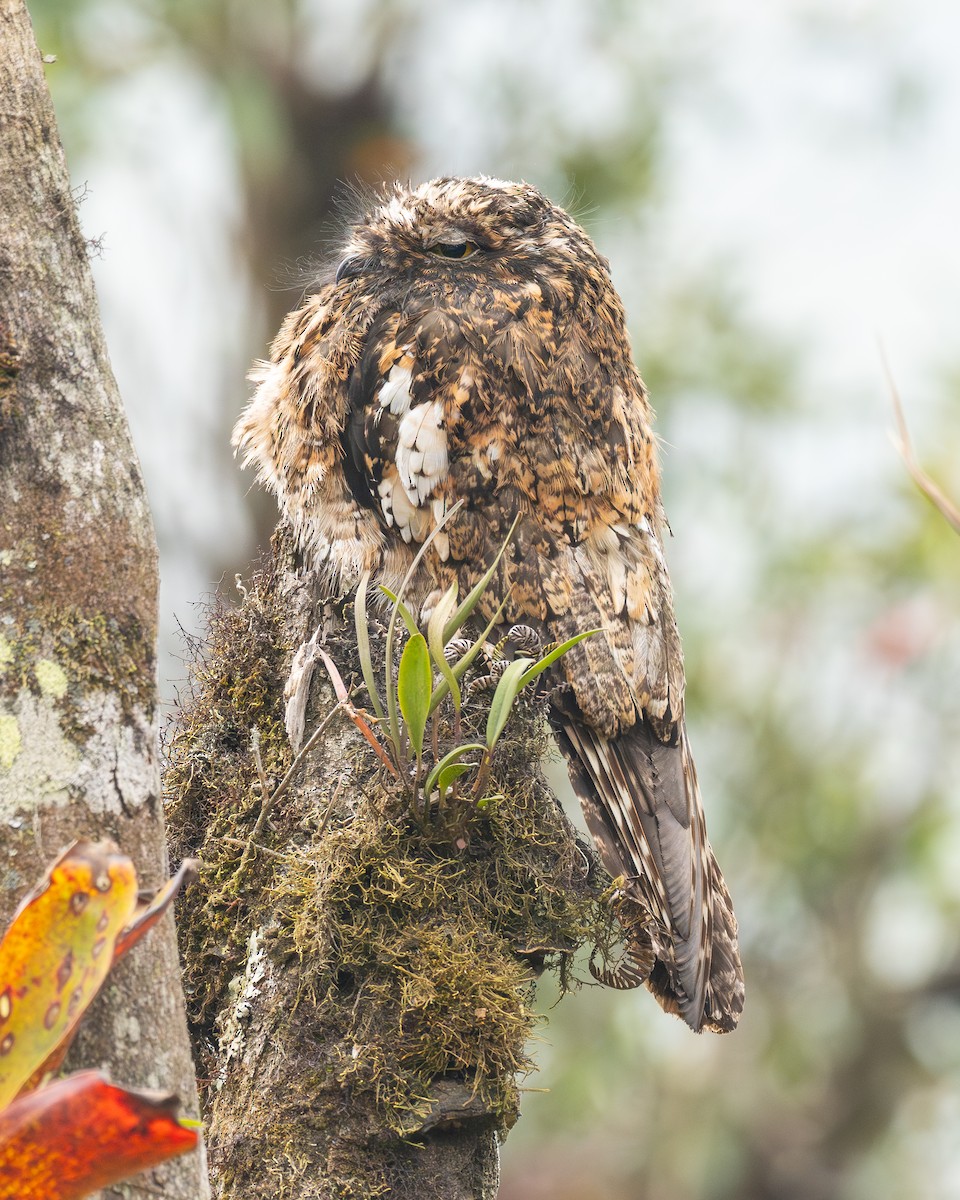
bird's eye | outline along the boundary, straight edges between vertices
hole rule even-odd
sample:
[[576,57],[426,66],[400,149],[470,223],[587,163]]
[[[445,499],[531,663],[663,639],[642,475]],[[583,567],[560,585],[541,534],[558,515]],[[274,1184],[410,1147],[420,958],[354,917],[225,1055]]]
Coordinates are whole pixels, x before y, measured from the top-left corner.
[[451,259],[463,259],[475,253],[478,248],[475,242],[467,240],[461,242],[449,243],[438,243],[429,248],[431,253]]

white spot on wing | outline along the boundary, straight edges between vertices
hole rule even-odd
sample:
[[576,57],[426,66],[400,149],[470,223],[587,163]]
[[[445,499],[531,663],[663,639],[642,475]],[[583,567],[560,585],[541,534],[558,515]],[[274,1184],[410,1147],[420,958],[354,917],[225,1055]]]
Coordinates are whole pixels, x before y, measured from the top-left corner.
[[388,476],[381,480],[378,486],[378,492],[381,502],[381,508],[388,527],[392,527],[395,523],[393,509],[393,490],[397,481],[394,476]]
[[411,522],[414,509],[411,501],[402,487],[397,486],[398,481],[394,480],[391,495],[393,516],[397,527],[404,541],[410,543],[412,535]]
[[398,444],[396,452],[396,467],[410,505],[421,506],[446,476],[448,467],[448,453],[446,433],[442,426],[443,408],[437,400],[413,407],[403,415],[398,427]]
[[383,409],[389,408],[392,413],[399,416],[407,413],[410,407],[412,374],[410,366],[403,366],[395,365],[390,371],[378,394],[379,403]]
[[387,525],[391,527],[395,526],[405,542],[409,543],[413,540],[423,542],[432,527],[431,515],[428,509],[418,507],[407,493],[395,468],[389,468],[388,473],[378,486],[381,508]]

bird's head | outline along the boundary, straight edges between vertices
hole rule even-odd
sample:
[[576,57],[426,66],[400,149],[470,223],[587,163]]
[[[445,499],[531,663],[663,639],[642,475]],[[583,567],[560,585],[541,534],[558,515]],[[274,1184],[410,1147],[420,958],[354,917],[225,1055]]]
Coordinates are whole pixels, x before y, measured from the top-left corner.
[[585,231],[532,185],[482,176],[471,178],[440,178],[415,186],[396,184],[369,204],[363,214],[349,225],[336,267],[336,283],[348,286],[352,280],[393,278],[434,282],[440,287],[458,290],[488,280],[501,286],[513,282],[547,282],[553,287],[569,282],[574,295],[588,289],[611,289],[607,261],[600,256]]

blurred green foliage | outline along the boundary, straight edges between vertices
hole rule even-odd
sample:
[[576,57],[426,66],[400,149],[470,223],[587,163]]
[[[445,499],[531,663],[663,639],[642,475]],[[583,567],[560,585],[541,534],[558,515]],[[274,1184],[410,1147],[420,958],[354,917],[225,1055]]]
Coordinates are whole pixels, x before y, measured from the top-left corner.
[[[546,1013],[539,1075],[505,1151],[504,1200],[923,1200],[960,1195],[960,961],[957,932],[960,915],[958,540],[915,491],[883,436],[892,419],[880,379],[835,394],[811,362],[809,329],[785,333],[752,310],[732,262],[672,256],[659,238],[676,152],[665,125],[678,90],[714,88],[709,29],[667,20],[656,3],[490,0],[436,7],[423,0],[367,0],[350,7],[323,0],[74,0],[32,0],[42,48],[60,58],[50,78],[70,153],[82,147],[88,166],[110,134],[109,93],[121,78],[165,64],[193,73],[228,120],[248,220],[237,250],[259,288],[267,326],[275,327],[290,297],[266,291],[280,264],[314,252],[330,218],[335,182],[442,170],[525,176],[570,206],[594,233],[627,300],[638,358],[661,416],[668,510],[677,539],[669,548],[688,668],[690,720],[712,835],[740,915],[749,993],[741,1030],[725,1039],[697,1038],[662,1015],[648,996],[587,988]],[[926,464],[947,486],[958,483],[957,372],[940,377],[938,445]],[[848,20],[831,48],[828,9],[798,5],[795,33],[841,54],[854,27]],[[903,76],[892,69],[887,93],[902,96]],[[900,121],[895,104],[879,123]]]

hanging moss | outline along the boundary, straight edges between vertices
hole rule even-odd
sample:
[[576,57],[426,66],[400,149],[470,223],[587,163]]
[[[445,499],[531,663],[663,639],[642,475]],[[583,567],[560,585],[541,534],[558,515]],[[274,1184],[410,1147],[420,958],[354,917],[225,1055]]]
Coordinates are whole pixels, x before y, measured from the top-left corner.
[[[309,786],[292,788],[249,844],[261,810],[260,784],[250,745],[250,728],[258,728],[263,764],[271,788],[292,761],[283,724],[282,693],[294,647],[289,636],[290,600],[271,565],[255,576],[238,608],[216,607],[193,688],[171,738],[165,784],[175,850],[202,857],[201,883],[190,890],[180,920],[193,1034],[210,1078],[222,1067],[223,1012],[250,978],[251,936],[279,961],[295,961],[296,986],[283,1018],[296,1032],[304,1059],[285,1086],[289,1104],[261,1137],[294,1153],[303,1133],[289,1113],[311,1111],[311,1128],[327,1129],[322,1114],[329,1103],[339,1129],[352,1113],[358,1127],[388,1129],[403,1140],[429,1123],[441,1079],[457,1087],[505,1130],[518,1113],[518,1081],[532,1067],[526,1048],[538,1018],[533,1008],[535,979],[544,968],[559,970],[562,986],[570,985],[572,956],[584,942],[605,942],[611,927],[588,856],[537,769],[547,745],[543,707],[536,701],[520,704],[499,745],[488,787],[489,803],[454,828],[435,818],[417,821],[390,775],[344,717],[331,735],[336,745],[319,750]],[[352,1153],[361,1142],[338,1134],[327,1148],[327,1161],[337,1161],[338,1195],[377,1195],[369,1169],[356,1167],[357,1191],[350,1191]],[[326,648],[348,681],[357,654],[351,626],[328,608]],[[475,740],[485,723],[489,694],[480,693],[464,710],[463,741]],[[332,701],[321,688],[310,719],[316,721]],[[449,744],[450,729],[441,729],[441,751]],[[394,1179],[382,1191],[402,1196]]]
[[569,825],[529,764],[539,760],[543,740],[527,713],[528,740],[514,739],[501,748],[502,763],[526,764],[526,771],[496,774],[492,783],[505,797],[471,820],[467,847],[460,851],[442,825],[417,826],[401,801],[363,800],[353,819],[291,859],[274,888],[282,930],[300,956],[302,984],[325,1017],[344,1031],[336,1074],[343,1087],[370,1091],[394,1128],[404,1130],[410,1114],[428,1111],[432,1081],[453,1075],[466,1081],[508,1126],[517,1113],[516,1077],[532,1068],[526,1048],[535,1021],[532,984],[548,958],[567,976],[571,953],[586,939],[601,936],[594,894],[588,883],[588,862],[571,837]]
[[213,1034],[213,1023],[231,979],[242,962],[246,941],[256,919],[258,898],[248,874],[238,871],[249,834],[262,804],[259,776],[252,750],[253,729],[257,731],[261,761],[269,784],[274,786],[292,759],[283,721],[283,687],[289,663],[289,648],[284,642],[282,613],[277,609],[274,572],[268,568],[257,574],[240,607],[229,606],[220,596],[208,616],[207,638],[196,645],[190,696],[180,704],[177,720],[167,735],[164,786],[171,851],[178,858],[195,855],[201,857],[201,874],[180,924],[188,1009],[194,1032],[206,1045]]

